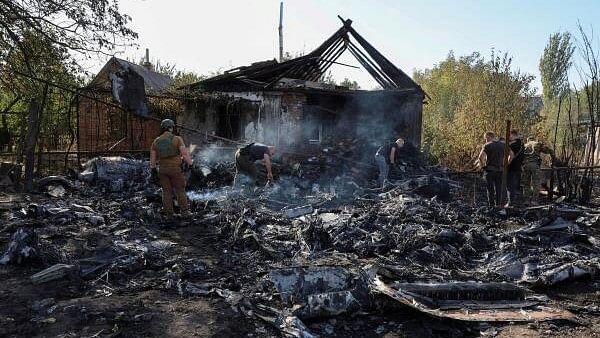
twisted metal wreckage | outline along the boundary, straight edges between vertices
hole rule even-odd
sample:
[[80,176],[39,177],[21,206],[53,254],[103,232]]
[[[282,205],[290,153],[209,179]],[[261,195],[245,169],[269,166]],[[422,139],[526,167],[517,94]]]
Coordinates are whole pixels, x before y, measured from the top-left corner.
[[[158,216],[160,197],[158,186],[151,182],[147,162],[123,158],[95,158],[86,163],[83,170],[68,177],[51,177],[37,182],[38,197],[32,200],[16,194],[1,196],[0,210],[3,220],[0,238],[4,252],[0,265],[31,269],[30,281],[35,285],[77,286],[68,296],[74,300],[97,295],[135,294],[143,290],[155,290],[185,298],[212,297],[224,299],[238,315],[250,319],[259,334],[278,333],[293,337],[314,337],[320,335],[365,335],[359,327],[335,323],[366,315],[377,324],[376,335],[400,329],[380,319],[395,313],[407,313],[410,318],[424,318],[416,335],[493,335],[511,322],[544,322],[568,323],[566,329],[598,314],[598,306],[552,298],[550,290],[577,281],[596,289],[600,263],[600,243],[597,238],[600,215],[599,210],[560,202],[501,214],[469,203],[463,181],[453,179],[445,170],[429,166],[417,150],[406,148],[400,153],[401,165],[390,186],[374,189],[372,167],[354,167],[343,147],[323,146],[319,154],[291,165],[277,168],[276,184],[251,190],[230,188],[234,171],[231,157],[205,156],[199,152],[189,181],[194,220],[164,225]],[[348,19],[342,28],[312,53],[286,62],[270,62],[237,69],[193,85],[188,89],[219,90],[222,83],[266,89],[281,86],[282,79],[317,81],[345,50],[349,50],[385,90],[420,90],[410,78],[381,55],[352,28]],[[106,310],[93,312],[64,300],[46,298],[31,305],[32,318],[19,318],[0,322],[0,334],[22,333],[27,323],[47,323],[62,317],[72,317],[116,335],[128,328],[141,329],[131,323],[148,322],[157,315],[143,306],[113,314]],[[218,250],[214,264],[206,263],[194,248],[201,242]],[[181,238],[181,229],[197,229],[198,233],[188,239]],[[557,325],[554,334],[566,333]],[[27,333],[40,333],[37,325]],[[395,319],[405,324],[407,315]],[[351,42],[349,33],[363,49]],[[283,80],[286,87],[297,83]],[[90,317],[96,316],[97,322],[88,323]]]
[[[405,173],[397,176],[393,185],[384,189],[372,188],[350,171],[337,176],[312,179],[307,167],[303,173],[280,170],[277,184],[251,191],[231,188],[233,163],[206,163],[199,157],[193,175],[198,176],[196,190],[188,193],[195,210],[195,219],[179,225],[200,227],[225,247],[219,265],[229,272],[215,277],[197,259],[184,254],[186,246],[161,232],[162,225],[155,215],[160,198],[158,188],[150,183],[146,162],[125,159],[98,159],[89,163],[88,170],[79,175],[90,187],[72,179],[46,179],[38,188],[50,194],[37,203],[16,200],[2,207],[6,223],[2,232],[14,231],[0,263],[46,267],[31,276],[32,283],[43,284],[64,280],[82,285],[88,294],[110,287],[111,292],[132,292],[139,288],[153,288],[187,297],[221,297],[242,315],[279,330],[284,336],[311,337],[330,332],[329,318],[364,313],[388,313],[405,307],[435,318],[459,322],[451,325],[456,332],[473,333],[481,322],[494,323],[500,330],[506,322],[578,321],[595,310],[583,305],[565,304],[544,295],[543,291],[578,280],[596,282],[600,265],[600,244],[596,238],[600,215],[597,210],[565,204],[544,206],[502,216],[487,209],[468,206],[461,195],[462,183],[449,178],[446,172],[428,166],[422,159],[404,157]],[[79,254],[62,251],[57,244],[65,238],[80,238],[91,245]],[[236,286],[229,285],[233,274]],[[147,276],[148,268],[157,272]]]

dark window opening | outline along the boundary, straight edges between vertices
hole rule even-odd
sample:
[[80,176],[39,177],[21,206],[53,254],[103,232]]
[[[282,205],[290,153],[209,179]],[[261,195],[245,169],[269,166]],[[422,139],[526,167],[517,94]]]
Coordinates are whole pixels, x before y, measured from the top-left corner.
[[310,143],[319,143],[326,142],[332,139],[335,131],[336,115],[326,111],[324,109],[317,106],[305,106],[304,109],[303,130],[304,140]]
[[239,112],[236,105],[232,103],[228,104],[222,105],[217,106],[217,113],[218,117],[217,124],[217,128],[216,132],[218,136],[234,140],[239,140],[241,135],[241,120]]

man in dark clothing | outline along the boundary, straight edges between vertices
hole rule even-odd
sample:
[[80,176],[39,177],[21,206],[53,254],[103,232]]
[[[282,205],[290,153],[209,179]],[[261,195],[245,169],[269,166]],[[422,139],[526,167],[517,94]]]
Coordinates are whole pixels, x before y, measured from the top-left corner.
[[243,185],[244,178],[249,178],[253,185],[257,185],[258,182],[259,170],[255,163],[258,160],[263,160],[267,173],[267,181],[269,182],[273,181],[272,167],[271,165],[272,157],[275,153],[275,146],[268,146],[258,143],[251,143],[239,149],[238,150],[235,155],[236,173],[234,180],[234,186],[239,185]]
[[520,197],[521,174],[524,156],[524,146],[522,140],[519,136],[518,131],[513,129],[510,133],[510,141],[509,146],[510,148],[508,169],[507,176],[507,183],[508,201],[507,206],[511,205],[513,206],[518,205]]
[[486,132],[484,135],[485,142],[478,157],[478,165],[484,169],[484,177],[486,181],[488,204],[492,206],[500,205],[502,197],[502,179],[503,167],[504,143],[496,140],[493,132]]
[[375,157],[379,172],[378,180],[379,184],[383,187],[387,181],[390,166],[395,166],[397,165],[399,149],[404,146],[404,141],[402,138],[398,138],[395,142],[392,142],[381,146],[377,151]]

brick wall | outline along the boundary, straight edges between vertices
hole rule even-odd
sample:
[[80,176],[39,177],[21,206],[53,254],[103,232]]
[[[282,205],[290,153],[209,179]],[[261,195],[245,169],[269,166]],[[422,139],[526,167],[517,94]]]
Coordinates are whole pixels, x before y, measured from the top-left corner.
[[[144,150],[148,150],[155,137],[159,135],[160,131],[160,122],[153,120],[145,119],[119,109],[88,98],[81,98],[79,105],[79,113],[78,128],[79,138],[78,151],[96,151],[101,152],[108,151],[111,147],[113,151]],[[98,95],[97,98],[105,102],[110,102],[111,98],[107,95]]]

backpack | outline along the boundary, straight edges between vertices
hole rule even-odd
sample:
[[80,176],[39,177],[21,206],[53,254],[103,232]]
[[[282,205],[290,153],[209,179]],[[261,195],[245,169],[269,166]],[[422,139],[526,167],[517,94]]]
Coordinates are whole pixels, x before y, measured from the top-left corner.
[[175,136],[171,134],[168,138],[160,138],[162,137],[157,138],[155,145],[157,153],[159,159],[164,158],[173,157],[179,155],[179,149],[176,148],[173,141]]

